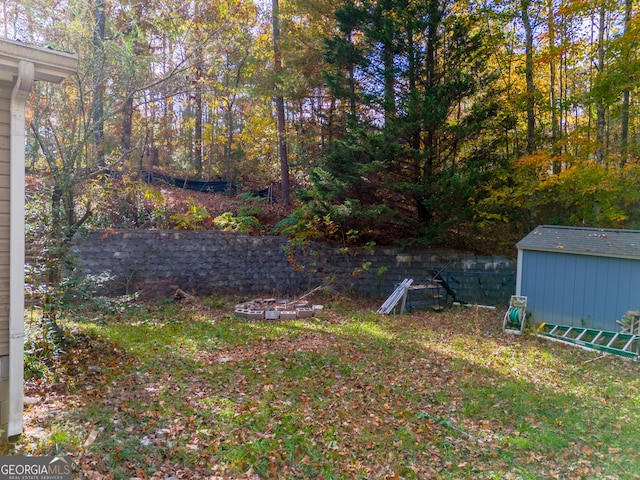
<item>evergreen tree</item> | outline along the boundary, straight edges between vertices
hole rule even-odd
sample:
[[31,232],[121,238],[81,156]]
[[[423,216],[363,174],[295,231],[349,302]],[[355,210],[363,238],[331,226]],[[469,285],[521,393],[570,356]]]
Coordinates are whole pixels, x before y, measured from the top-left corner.
[[463,220],[466,200],[474,188],[462,189],[459,184],[479,181],[478,173],[496,164],[495,156],[483,144],[492,142],[493,136],[479,137],[497,114],[496,92],[490,87],[494,76],[489,67],[485,32],[477,16],[441,1],[410,2],[403,0],[388,0],[381,2],[349,3],[336,13],[339,29],[335,36],[327,40],[327,61],[330,65],[329,84],[338,99],[350,101],[348,126],[343,136],[329,143],[313,178],[314,186],[307,199],[313,198],[319,211],[335,215],[345,231],[371,228],[370,235],[375,236],[375,227],[393,224],[397,231],[432,241],[441,229]]

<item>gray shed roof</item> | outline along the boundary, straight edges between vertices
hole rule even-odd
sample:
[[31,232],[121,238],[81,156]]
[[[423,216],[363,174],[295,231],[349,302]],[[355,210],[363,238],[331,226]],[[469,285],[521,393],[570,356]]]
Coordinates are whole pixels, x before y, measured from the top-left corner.
[[625,230],[554,226],[543,225],[537,227],[525,237],[516,245],[519,250],[530,250],[587,255],[640,259],[640,230]]

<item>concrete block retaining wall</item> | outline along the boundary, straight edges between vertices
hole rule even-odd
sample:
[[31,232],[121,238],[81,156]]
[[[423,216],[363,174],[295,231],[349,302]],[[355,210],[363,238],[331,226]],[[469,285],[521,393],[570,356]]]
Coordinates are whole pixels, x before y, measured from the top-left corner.
[[471,254],[442,250],[403,251],[392,248],[342,248],[320,243],[309,243],[302,246],[292,244],[284,237],[255,237],[228,232],[208,231],[111,230],[104,232],[92,232],[77,239],[73,248],[77,265],[84,273],[99,274],[108,270],[115,278],[110,285],[109,293],[120,294],[141,291],[144,297],[168,297],[178,288],[198,295],[209,295],[216,292],[252,295],[295,295],[331,281],[332,288],[368,297],[385,299],[404,278],[413,278],[415,283],[422,283],[442,269],[442,277],[455,291],[459,302],[492,305],[506,305],[515,290],[515,264],[508,257],[481,257]]

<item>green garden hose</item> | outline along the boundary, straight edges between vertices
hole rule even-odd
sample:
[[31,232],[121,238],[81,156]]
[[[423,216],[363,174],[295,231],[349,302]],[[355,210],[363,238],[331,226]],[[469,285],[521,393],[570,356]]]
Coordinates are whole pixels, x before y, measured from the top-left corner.
[[511,323],[515,325],[519,325],[520,323],[519,319],[520,313],[520,309],[518,308],[514,308],[510,311],[509,318],[511,322]]

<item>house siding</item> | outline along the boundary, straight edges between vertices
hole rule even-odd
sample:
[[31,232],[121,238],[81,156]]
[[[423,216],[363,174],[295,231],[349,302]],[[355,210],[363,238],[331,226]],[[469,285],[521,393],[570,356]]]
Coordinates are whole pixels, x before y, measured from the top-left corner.
[[23,286],[24,268],[24,150],[25,104],[34,81],[60,82],[77,69],[78,59],[73,55],[11,41],[0,39],[0,275],[4,276],[0,283],[0,430],[0,443],[3,443],[3,437],[21,434],[23,425],[23,347],[24,327],[23,320],[24,290]]
[[616,323],[627,311],[640,309],[640,291],[631,287],[640,284],[640,260],[561,253],[532,251],[524,251],[522,257],[522,282],[520,294],[528,297],[528,308],[535,323],[548,323],[575,326],[586,326],[597,329],[618,331],[620,326]]
[[0,439],[6,435],[7,427],[9,420],[9,342],[10,338],[9,323],[9,261],[10,257],[9,242],[10,174],[10,112],[12,84],[0,81]]
[[[6,82],[0,82],[0,360],[5,356],[9,356],[9,287],[8,283],[9,275],[9,212],[10,202],[9,197],[10,193],[9,180],[10,156],[9,146],[11,89],[12,85]],[[1,393],[7,389],[0,389]]]

